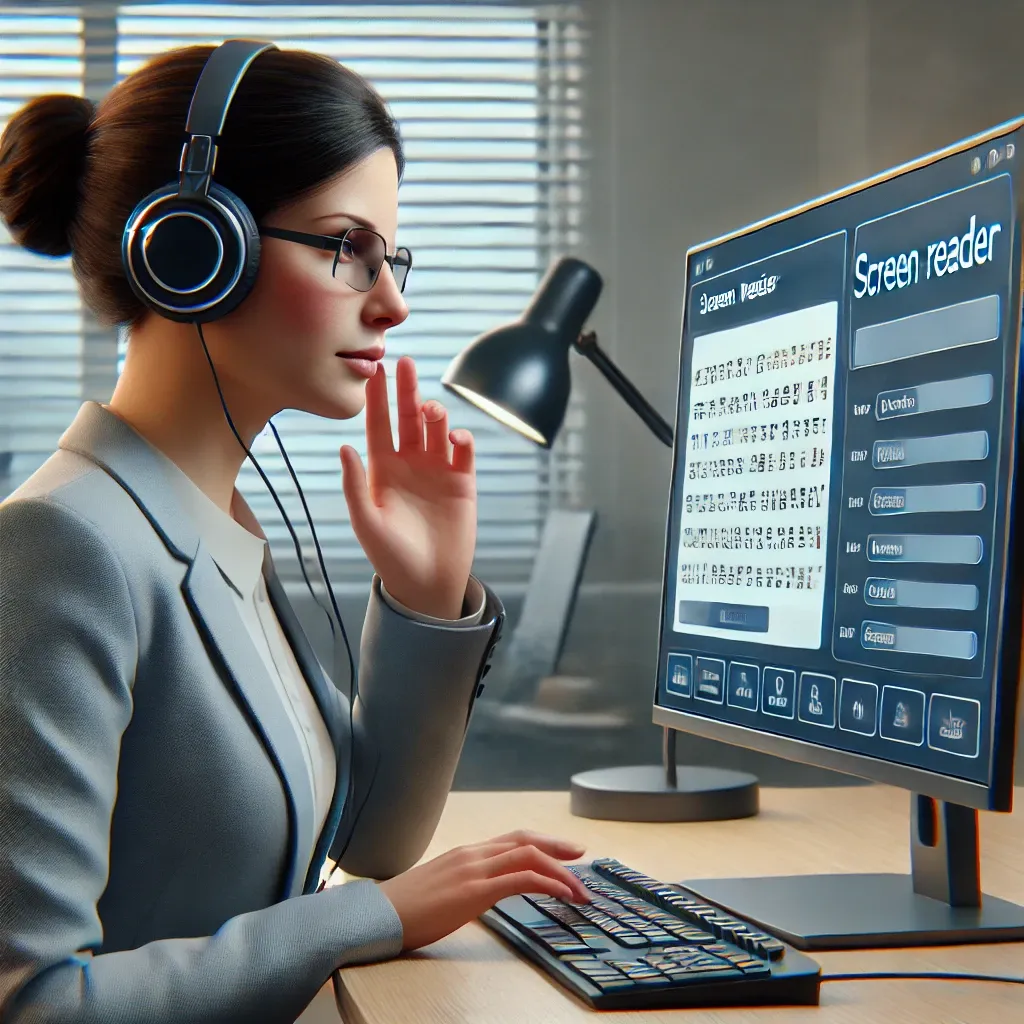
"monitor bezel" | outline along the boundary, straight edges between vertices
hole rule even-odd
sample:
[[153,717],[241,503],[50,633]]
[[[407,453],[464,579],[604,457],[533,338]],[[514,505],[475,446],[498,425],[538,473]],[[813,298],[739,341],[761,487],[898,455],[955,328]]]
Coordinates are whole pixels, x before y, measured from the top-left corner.
[[[1021,685],[1021,644],[1000,642],[999,671],[1003,684],[996,688],[996,705],[991,716],[992,750],[988,785],[857,753],[814,744],[798,738],[781,736],[658,704],[658,681],[661,671],[662,639],[669,589],[672,504],[678,466],[679,420],[685,336],[687,321],[690,264],[694,256],[706,250],[971,149],[1023,128],[1023,115],[958,142],[688,249],[685,256],[683,294],[671,473],[665,520],[665,563],[663,567],[652,723],[821,768],[830,769],[977,809],[1009,812],[1012,808],[1016,727]],[[999,632],[1002,637],[1010,624],[1024,632],[1024,599],[1020,590],[1024,584],[1024,529],[1016,529],[1012,515],[1007,515],[1006,532],[1007,583],[1002,592],[998,614]],[[1019,410],[1022,363],[1020,352],[1024,301],[1024,231],[1019,231],[1015,240],[1020,274],[1016,315],[1016,373],[1012,376]],[[1024,412],[1018,411],[1016,432],[1011,438],[1009,497],[1011,511],[1017,508],[1017,483],[1024,440]],[[1017,197],[1018,210],[1023,199]]]

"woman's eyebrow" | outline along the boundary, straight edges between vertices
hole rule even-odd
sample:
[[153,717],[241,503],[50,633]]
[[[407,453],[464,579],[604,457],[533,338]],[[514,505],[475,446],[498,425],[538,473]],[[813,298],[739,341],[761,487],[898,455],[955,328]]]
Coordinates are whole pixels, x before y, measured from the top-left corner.
[[346,219],[356,224],[371,230],[377,231],[378,230],[371,220],[343,211],[338,211],[315,218],[315,222],[340,219]]

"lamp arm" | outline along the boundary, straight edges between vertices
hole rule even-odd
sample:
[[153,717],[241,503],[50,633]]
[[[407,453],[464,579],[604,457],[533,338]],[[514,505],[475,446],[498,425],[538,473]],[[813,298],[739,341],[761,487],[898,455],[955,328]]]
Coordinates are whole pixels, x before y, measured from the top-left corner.
[[598,345],[596,333],[591,331],[581,335],[573,344],[577,351],[588,358],[599,370],[633,410],[638,414],[659,440],[669,447],[673,445],[673,429],[669,424],[615,365]]

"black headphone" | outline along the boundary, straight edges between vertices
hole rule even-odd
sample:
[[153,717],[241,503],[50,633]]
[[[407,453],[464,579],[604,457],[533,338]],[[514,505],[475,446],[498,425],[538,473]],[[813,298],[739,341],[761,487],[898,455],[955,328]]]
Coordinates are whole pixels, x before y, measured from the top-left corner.
[[254,59],[264,51],[278,49],[273,43],[232,38],[218,46],[206,61],[194,90],[185,129],[188,136],[182,151],[178,179],[144,197],[129,217],[122,236],[122,261],[128,281],[138,298],[159,315],[178,322],[207,323],[227,315],[245,299],[255,282],[260,256],[260,235],[249,209],[235,194],[213,182],[218,140],[237,87]]

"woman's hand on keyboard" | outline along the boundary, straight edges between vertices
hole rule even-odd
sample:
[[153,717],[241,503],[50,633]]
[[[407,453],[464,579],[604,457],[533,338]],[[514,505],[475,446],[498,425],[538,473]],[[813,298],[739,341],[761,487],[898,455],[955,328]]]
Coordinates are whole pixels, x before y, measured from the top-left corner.
[[545,894],[568,902],[590,902],[590,895],[581,881],[560,862],[581,858],[585,849],[578,844],[524,831],[518,831],[475,845],[459,847],[380,884],[381,889],[394,906],[403,926],[403,949],[412,950],[436,941],[474,919],[501,899],[521,893]]

